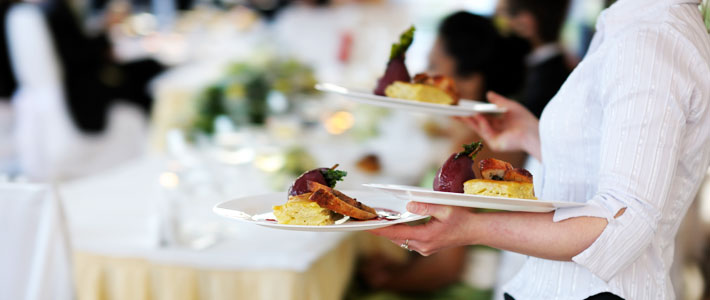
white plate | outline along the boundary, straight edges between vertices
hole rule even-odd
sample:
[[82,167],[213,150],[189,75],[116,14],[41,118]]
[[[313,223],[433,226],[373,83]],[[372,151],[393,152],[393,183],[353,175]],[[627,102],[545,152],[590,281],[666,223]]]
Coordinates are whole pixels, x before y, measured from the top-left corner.
[[351,100],[361,103],[391,108],[408,110],[426,113],[431,113],[452,116],[469,116],[478,113],[503,113],[506,109],[498,107],[494,104],[471,100],[461,99],[458,105],[448,105],[429,103],[388,97],[376,95],[369,91],[362,91],[353,89],[349,89],[332,83],[319,83],[314,87],[320,91],[333,93],[342,95]]
[[397,185],[385,184],[363,184],[367,187],[380,190],[389,193],[402,200],[444,205],[481,208],[512,211],[535,212],[548,212],[559,208],[584,206],[584,203],[566,202],[558,202],[510,198],[488,196],[464,194],[435,191],[419,187]]
[[277,224],[272,213],[272,206],[286,203],[287,196],[285,192],[280,192],[244,197],[218,204],[212,209],[215,213],[221,216],[249,223],[278,229],[302,231],[357,231],[375,229],[401,223],[413,222],[427,217],[406,212],[406,203],[386,194],[364,190],[358,191],[342,191],[346,194],[376,209],[383,208],[401,213],[401,218],[394,220],[374,220],[364,221],[342,220],[336,222],[341,224],[318,226]]

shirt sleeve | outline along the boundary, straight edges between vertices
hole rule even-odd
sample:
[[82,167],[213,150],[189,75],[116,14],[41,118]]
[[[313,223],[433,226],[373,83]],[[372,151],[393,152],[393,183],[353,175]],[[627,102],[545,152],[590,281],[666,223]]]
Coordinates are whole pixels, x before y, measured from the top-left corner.
[[[599,70],[603,79],[599,83],[602,110],[598,184],[597,192],[588,202],[588,206],[581,208],[558,209],[553,217],[555,222],[574,217],[589,216],[607,218],[608,225],[592,245],[571,259],[588,269],[598,277],[606,281],[610,280],[620,271],[631,265],[652,242],[660,220],[662,208],[672,199],[670,192],[671,182],[676,170],[681,141],[686,124],[689,97],[687,80],[682,77],[690,66],[677,54],[678,42],[675,37],[655,31],[637,32],[624,38],[606,52],[616,54],[604,61]],[[614,217],[623,208],[627,209],[618,219]]]

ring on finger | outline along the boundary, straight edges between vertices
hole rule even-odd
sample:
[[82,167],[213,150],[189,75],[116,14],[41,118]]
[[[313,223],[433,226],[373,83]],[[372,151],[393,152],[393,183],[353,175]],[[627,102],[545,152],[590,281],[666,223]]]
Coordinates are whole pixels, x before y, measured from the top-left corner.
[[411,251],[412,251],[409,247],[409,239],[406,239],[405,242],[400,245],[400,247],[406,250]]

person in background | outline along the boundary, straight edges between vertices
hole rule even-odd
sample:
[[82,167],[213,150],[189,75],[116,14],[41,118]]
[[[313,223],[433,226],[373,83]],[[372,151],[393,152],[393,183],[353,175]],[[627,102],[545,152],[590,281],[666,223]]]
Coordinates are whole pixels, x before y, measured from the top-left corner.
[[[524,59],[527,49],[523,40],[501,37],[490,19],[470,13],[461,11],[447,16],[441,23],[438,29],[438,35],[429,56],[429,73],[449,76],[454,79],[461,98],[468,99],[484,99],[485,93],[490,90],[495,90],[512,97],[522,89],[524,76]],[[365,282],[372,288],[398,292],[438,292],[440,297],[454,292],[445,289],[458,289],[458,293],[466,290],[454,285],[461,280],[466,264],[467,247],[454,247],[428,257],[412,255],[406,264],[399,264],[377,255],[367,258],[361,266],[360,272]],[[511,161],[514,156],[518,161],[523,157],[521,152],[498,154],[488,150],[479,154],[480,157],[503,156]],[[458,152],[462,143],[478,139],[477,136],[453,137]]]
[[102,132],[106,125],[107,112],[111,104],[117,100],[126,101],[136,105],[149,114],[152,103],[152,97],[148,94],[147,84],[152,78],[163,70],[163,66],[152,60],[145,60],[126,63],[120,63],[112,56],[112,49],[107,37],[103,34],[93,37],[86,35],[81,25],[80,17],[76,15],[68,0],[49,0],[39,4],[45,16],[62,69],[67,103],[69,111],[76,126],[83,132],[87,134],[97,134]]
[[[508,97],[516,98],[521,95],[525,77],[525,56],[529,51],[529,46],[526,41],[513,35],[504,38],[498,31],[490,19],[467,12],[461,11],[447,16],[441,23],[438,29],[438,34],[429,56],[429,72],[449,76],[453,78],[461,98],[465,99],[480,100],[485,99],[485,92],[492,90],[498,91]],[[482,158],[494,157],[508,161],[517,166],[521,166],[525,158],[524,152],[503,152],[493,153],[489,148],[485,147],[477,157]],[[475,133],[456,129],[448,131],[452,134],[453,146],[453,151],[460,151],[460,146],[481,139]]]
[[503,95],[514,96],[520,93],[524,77],[524,56],[529,50],[525,42],[515,37],[504,38],[497,30],[490,19],[464,11],[460,11],[452,14],[443,19],[438,29],[438,34],[430,53],[429,60],[429,71],[434,74],[439,74],[449,76],[453,78],[461,98],[468,99],[484,99],[487,90],[500,90]]
[[570,74],[570,69],[567,64],[558,42],[569,4],[569,0],[500,0],[497,9],[498,14],[509,26],[514,33],[528,41],[533,51],[526,57],[526,63],[528,68],[523,93],[520,98],[520,102],[537,117],[541,116],[543,109],[556,93]]

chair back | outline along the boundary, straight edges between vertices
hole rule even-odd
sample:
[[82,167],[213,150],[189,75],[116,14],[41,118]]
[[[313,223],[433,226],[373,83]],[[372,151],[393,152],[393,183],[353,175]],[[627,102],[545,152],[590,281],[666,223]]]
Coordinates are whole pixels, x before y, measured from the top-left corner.
[[67,160],[63,157],[75,151],[71,149],[79,134],[73,125],[64,102],[64,92],[58,57],[43,14],[37,4],[21,3],[13,6],[7,14],[7,35],[10,59],[18,85],[12,100],[15,117],[15,143],[20,167],[27,176],[38,179],[53,178],[61,167],[56,164]]
[[142,153],[146,129],[145,122],[137,109],[119,105],[111,107],[106,132],[95,136],[82,134],[72,122],[66,102],[66,92],[63,85],[62,67],[43,13],[37,5],[29,3],[21,3],[13,6],[7,14],[7,35],[11,64],[19,85],[12,99],[15,118],[14,141],[19,170],[30,179],[44,181],[61,180],[85,176],[105,169]]
[[37,300],[51,299],[66,300],[74,298],[73,284],[70,257],[70,250],[68,236],[59,199],[53,188],[45,185],[22,183],[6,183],[0,183],[0,242],[0,299]]

